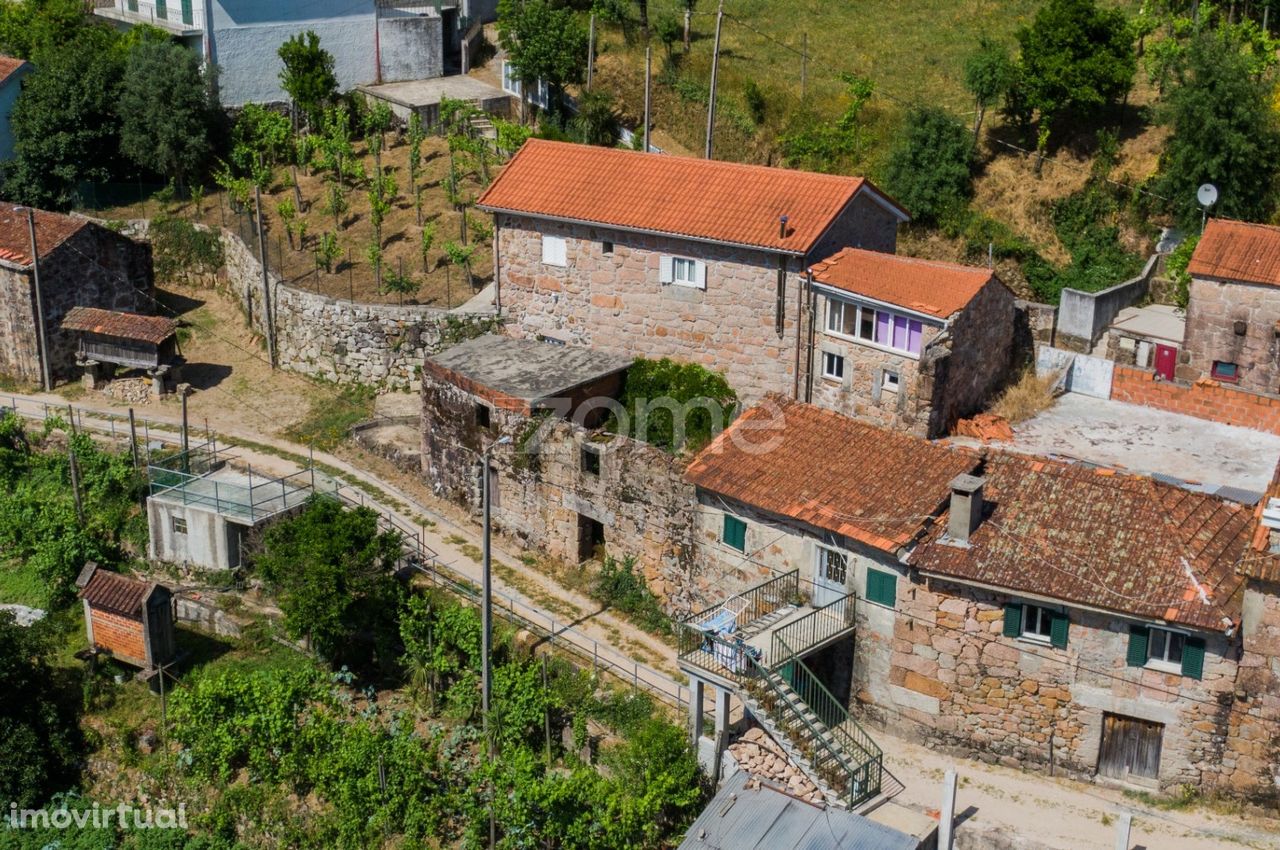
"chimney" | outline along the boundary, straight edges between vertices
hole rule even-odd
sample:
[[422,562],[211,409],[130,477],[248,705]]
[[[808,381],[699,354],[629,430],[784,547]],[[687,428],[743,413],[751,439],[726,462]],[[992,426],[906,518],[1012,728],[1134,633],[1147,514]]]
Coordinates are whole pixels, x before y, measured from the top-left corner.
[[981,522],[984,506],[983,489],[987,479],[967,474],[960,474],[951,483],[951,493],[948,535],[953,541],[968,545],[971,536]]
[[779,221],[780,226],[779,229],[779,238],[785,238],[787,234],[787,224],[789,219],[787,215],[781,215]]

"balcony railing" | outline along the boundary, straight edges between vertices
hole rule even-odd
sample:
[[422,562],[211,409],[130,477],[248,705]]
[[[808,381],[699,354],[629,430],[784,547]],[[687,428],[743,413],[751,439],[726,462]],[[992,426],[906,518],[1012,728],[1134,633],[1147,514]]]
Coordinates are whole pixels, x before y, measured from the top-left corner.
[[[733,652],[746,652],[744,636],[752,634],[751,626],[777,611],[800,602],[799,570],[792,570],[734,596],[724,602],[692,614],[677,625],[678,659],[738,682],[738,663],[733,658]],[[716,645],[706,639],[719,636],[720,652],[712,651]],[[725,647],[735,647],[732,652]]]
[[854,628],[856,595],[850,593],[814,610],[802,617],[779,628],[773,635],[771,660],[776,664],[796,655],[802,655],[811,650]]

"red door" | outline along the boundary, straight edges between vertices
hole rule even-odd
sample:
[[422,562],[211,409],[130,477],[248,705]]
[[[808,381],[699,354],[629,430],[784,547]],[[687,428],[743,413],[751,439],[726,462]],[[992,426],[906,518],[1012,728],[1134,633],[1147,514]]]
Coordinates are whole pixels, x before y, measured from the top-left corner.
[[1177,357],[1177,351],[1176,347],[1156,344],[1155,371],[1165,379],[1170,380],[1174,379]]

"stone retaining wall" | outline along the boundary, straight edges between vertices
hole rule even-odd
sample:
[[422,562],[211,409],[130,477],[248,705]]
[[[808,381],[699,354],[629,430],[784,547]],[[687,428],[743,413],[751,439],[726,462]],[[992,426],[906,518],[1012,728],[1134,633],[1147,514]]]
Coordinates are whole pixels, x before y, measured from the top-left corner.
[[1218,422],[1280,434],[1280,397],[1257,393],[1220,384],[1206,378],[1189,385],[1157,379],[1154,371],[1116,364],[1114,368],[1111,391],[1112,399],[1156,408]]

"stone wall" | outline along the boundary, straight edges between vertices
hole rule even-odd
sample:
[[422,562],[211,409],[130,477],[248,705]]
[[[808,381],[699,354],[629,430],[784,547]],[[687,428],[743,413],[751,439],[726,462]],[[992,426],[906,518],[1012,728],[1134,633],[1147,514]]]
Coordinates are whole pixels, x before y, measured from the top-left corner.
[[[76,379],[81,371],[75,365],[78,335],[60,330],[61,321],[73,306],[88,306],[153,314],[151,254],[149,247],[91,222],[41,258],[40,267],[43,312],[54,382]],[[32,269],[5,263],[0,269],[0,373],[29,384],[42,383]]]
[[1280,801],[1280,657],[1280,584],[1251,580],[1246,584],[1242,628],[1242,648],[1234,701],[1229,717],[1226,748],[1223,756],[1221,781],[1226,788],[1253,796],[1257,802],[1272,808]]
[[1091,351],[1107,327],[1122,309],[1136,303],[1148,294],[1151,278],[1156,270],[1161,255],[1152,254],[1137,277],[1097,292],[1086,292],[1067,288],[1062,291],[1058,315],[1058,338],[1055,344],[1061,347],[1087,353]]
[[1280,389],[1280,287],[1192,278],[1190,289],[1190,298],[1187,310],[1184,352],[1176,373],[1179,379],[1193,380],[1210,375],[1215,361],[1238,364],[1240,388],[1276,394]]
[[[452,312],[429,307],[352,303],[315,294],[284,284],[274,273],[270,278],[279,366],[338,383],[358,383],[403,389],[417,386],[424,357],[499,324],[494,314]],[[226,229],[222,234],[228,287],[240,301],[256,332],[265,338],[268,326],[262,306],[263,290],[260,263],[250,247]]]
[[1158,379],[1154,371],[1116,364],[1113,372],[1110,397],[1114,400],[1143,405],[1222,423],[1280,434],[1280,397],[1253,392],[1203,378],[1190,385]]

